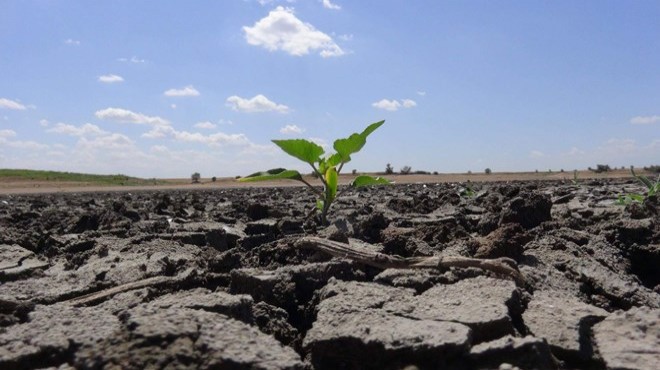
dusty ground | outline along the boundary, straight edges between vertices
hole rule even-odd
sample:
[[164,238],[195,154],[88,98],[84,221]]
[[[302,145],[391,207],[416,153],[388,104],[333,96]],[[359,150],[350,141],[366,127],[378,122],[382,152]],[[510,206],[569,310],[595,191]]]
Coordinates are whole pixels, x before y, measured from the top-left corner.
[[[467,196],[461,184],[433,181],[426,184],[404,183],[422,178],[406,177],[397,185],[351,191],[337,201],[330,215],[331,226],[321,227],[305,217],[314,198],[306,189],[298,187],[224,188],[220,184],[182,185],[182,189],[118,192],[113,190],[34,194],[0,194],[0,369],[76,368],[149,369],[181,368],[248,369],[354,369],[513,368],[656,369],[660,359],[660,222],[658,199],[650,196],[643,204],[615,205],[617,195],[644,190],[633,180],[592,179],[573,184],[569,181],[481,182],[473,175],[475,195]],[[344,258],[333,258],[297,242],[307,236],[336,240],[367,252],[408,257],[441,256],[481,259],[509,258],[525,279],[521,282],[477,268],[379,269]]]

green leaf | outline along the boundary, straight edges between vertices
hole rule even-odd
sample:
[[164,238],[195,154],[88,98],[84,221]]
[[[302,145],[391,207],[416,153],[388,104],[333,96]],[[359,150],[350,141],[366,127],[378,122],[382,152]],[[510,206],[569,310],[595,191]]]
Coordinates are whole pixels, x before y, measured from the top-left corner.
[[384,120],[372,124],[367,127],[362,133],[355,133],[344,139],[339,139],[334,142],[333,147],[341,157],[341,163],[345,163],[351,161],[350,155],[359,151],[365,145],[367,136],[369,135],[384,123]]
[[320,199],[318,200],[317,200],[316,204],[316,208],[320,211],[322,211],[324,207],[324,201]]
[[327,186],[326,201],[328,202],[332,202],[336,196],[338,183],[338,176],[336,168],[334,166],[327,169],[325,176]]
[[384,124],[385,120],[381,120],[381,121],[374,123],[368,126],[361,134],[365,138],[378,128]]
[[381,177],[375,177],[364,175],[360,175],[354,179],[351,185],[356,188],[365,186],[390,184],[393,183],[389,180]]
[[302,139],[293,139],[289,140],[271,140],[275,144],[288,154],[301,160],[307,163],[313,164],[319,160],[324,151],[322,147],[310,141]]
[[335,166],[339,165],[342,161],[342,156],[338,153],[336,153],[327,158],[327,165],[330,166]]
[[251,182],[262,181],[275,180],[286,179],[302,181],[302,176],[298,171],[292,170],[288,170],[281,168],[277,168],[266,171],[254,173],[245,177],[238,179],[239,182]]

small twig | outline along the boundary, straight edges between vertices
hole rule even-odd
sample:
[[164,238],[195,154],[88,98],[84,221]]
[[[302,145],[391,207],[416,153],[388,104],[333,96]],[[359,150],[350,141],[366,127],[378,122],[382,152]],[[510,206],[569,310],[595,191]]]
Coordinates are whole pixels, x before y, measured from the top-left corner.
[[85,295],[70,299],[63,302],[76,306],[80,306],[102,301],[117,294],[146,287],[161,285],[177,281],[181,278],[166,276],[157,276],[149,278],[128,283]]
[[426,268],[475,267],[513,278],[519,285],[523,285],[524,279],[522,275],[518,270],[515,261],[509,258],[485,259],[479,259],[466,257],[452,256],[441,257],[443,256],[419,257],[406,258],[395,255],[388,255],[380,253],[355,245],[351,245],[330,240],[314,237],[302,237],[295,243],[298,245],[308,247],[324,252],[336,257],[348,258],[367,265],[383,269],[391,268],[408,269]]

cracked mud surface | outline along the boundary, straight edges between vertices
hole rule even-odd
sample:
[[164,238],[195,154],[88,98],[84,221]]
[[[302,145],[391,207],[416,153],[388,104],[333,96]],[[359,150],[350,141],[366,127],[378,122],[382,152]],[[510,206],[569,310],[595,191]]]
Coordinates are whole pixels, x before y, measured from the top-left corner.
[[[117,193],[0,195],[0,369],[45,369],[96,368],[119,369],[363,369],[504,368],[653,369],[660,361],[660,206],[656,197],[626,207],[613,204],[618,194],[642,191],[635,182],[623,180],[590,180],[577,185],[558,182],[483,183],[475,186],[476,196],[461,198],[459,184],[408,184],[348,192],[333,205],[328,228],[304,219],[315,199],[306,189],[294,187]],[[380,253],[408,257],[441,255],[481,258],[507,257],[515,260],[526,281],[522,284],[476,268],[424,269],[379,269],[296,246],[303,235],[359,244]]]

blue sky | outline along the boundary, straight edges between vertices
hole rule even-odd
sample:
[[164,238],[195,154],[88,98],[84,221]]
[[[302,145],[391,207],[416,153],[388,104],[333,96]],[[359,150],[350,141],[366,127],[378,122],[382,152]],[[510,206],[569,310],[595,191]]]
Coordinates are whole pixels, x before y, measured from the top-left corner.
[[616,166],[660,164],[660,1],[347,1],[343,0],[93,1],[4,0],[0,5],[0,168],[27,168],[102,173],[121,173],[143,177],[187,177],[196,170],[206,177],[243,175],[259,170],[282,166],[309,171],[272,145],[270,139],[309,138],[332,150],[332,141],[363,129],[368,124],[385,118],[386,124],[371,135],[365,148],[344,168],[380,172],[387,165],[439,172],[524,171],[570,170],[605,163]]

